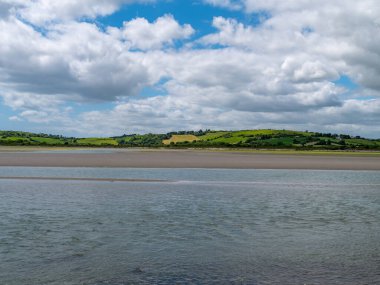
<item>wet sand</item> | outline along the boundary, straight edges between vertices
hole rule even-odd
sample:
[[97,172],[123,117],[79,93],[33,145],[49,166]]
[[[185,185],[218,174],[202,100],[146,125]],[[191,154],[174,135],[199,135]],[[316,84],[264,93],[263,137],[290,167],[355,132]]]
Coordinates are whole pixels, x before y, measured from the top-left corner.
[[120,167],[143,168],[208,168],[253,169],[306,169],[337,170],[380,170],[380,156],[373,155],[351,155],[350,153],[337,155],[331,154],[290,154],[250,152],[228,151],[186,150],[111,150],[113,151],[86,153],[79,152],[61,151],[57,152],[51,151],[45,153],[32,151],[8,151],[0,152],[0,166],[57,167]]

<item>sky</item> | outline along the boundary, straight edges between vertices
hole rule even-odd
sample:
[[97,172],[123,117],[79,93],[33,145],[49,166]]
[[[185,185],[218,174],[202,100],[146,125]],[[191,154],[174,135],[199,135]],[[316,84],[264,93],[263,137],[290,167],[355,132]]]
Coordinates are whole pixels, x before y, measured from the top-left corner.
[[76,136],[108,136],[137,133],[164,133],[176,130],[196,130],[203,129],[226,130],[270,128],[353,134],[371,138],[380,138],[380,1],[376,0],[109,0],[0,0],[0,129],[38,132]]

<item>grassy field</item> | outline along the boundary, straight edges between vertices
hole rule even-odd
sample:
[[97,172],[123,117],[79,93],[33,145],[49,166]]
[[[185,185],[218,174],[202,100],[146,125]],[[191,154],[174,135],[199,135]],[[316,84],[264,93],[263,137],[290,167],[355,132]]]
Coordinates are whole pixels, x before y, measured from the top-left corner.
[[118,146],[118,142],[114,139],[110,138],[85,138],[81,139],[78,139],[77,142],[78,145],[83,145],[100,146]]
[[54,144],[63,145],[64,143],[64,141],[60,139],[56,138],[52,138],[38,137],[34,136],[29,138],[31,142],[44,143],[50,145]]
[[214,148],[261,149],[275,150],[278,149],[301,150],[309,151],[313,150],[324,151],[347,150],[380,150],[380,140],[361,138],[363,137],[338,134],[294,131],[290,130],[278,130],[262,129],[264,130],[216,131],[189,131],[173,132],[166,134],[139,134],[123,135],[118,137],[92,138],[80,138],[59,136],[55,135],[37,134],[26,132],[0,131],[0,145],[13,146],[36,146],[77,147],[164,147],[187,148]]
[[4,131],[0,131],[0,145],[16,145],[39,146],[117,146],[119,143],[115,139],[111,138],[77,138],[67,137],[52,135],[41,134],[37,134],[26,132],[18,132]]
[[287,130],[273,130],[265,129],[263,130],[222,131],[210,131],[198,136],[192,136],[190,137],[174,135],[169,139],[163,141],[164,144],[174,144],[179,147],[189,145],[196,147],[221,147],[256,148],[280,149],[284,148],[297,149],[334,150],[357,149],[380,149],[380,140],[373,140],[357,137],[354,138],[346,135],[330,134],[326,134],[304,131],[306,132]]

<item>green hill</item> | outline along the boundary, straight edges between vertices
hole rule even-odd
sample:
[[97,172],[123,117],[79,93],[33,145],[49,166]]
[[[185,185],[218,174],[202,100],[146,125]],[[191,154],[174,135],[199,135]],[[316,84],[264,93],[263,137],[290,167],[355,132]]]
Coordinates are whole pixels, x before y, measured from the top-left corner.
[[365,139],[358,136],[352,137],[348,135],[340,134],[295,131],[287,130],[274,130],[266,129],[264,130],[253,130],[231,131],[208,131],[203,134],[197,136],[198,140],[190,142],[177,142],[174,146],[181,146],[218,147],[260,148],[268,149],[277,148],[312,149],[331,149],[335,150],[344,149],[380,149],[380,140]]
[[311,150],[315,149],[324,150],[380,150],[380,140],[370,139],[363,138],[359,136],[351,136],[343,134],[320,133],[307,131],[277,130],[264,129],[261,130],[219,131],[213,131],[209,130],[172,132],[165,134],[136,134],[105,138],[79,138],[45,134],[37,134],[28,132],[8,131],[0,131],[0,145],[35,146],[71,146],[75,147],[79,146],[84,147],[152,147],[185,148],[191,147],[202,148],[242,148],[265,149],[300,149]]

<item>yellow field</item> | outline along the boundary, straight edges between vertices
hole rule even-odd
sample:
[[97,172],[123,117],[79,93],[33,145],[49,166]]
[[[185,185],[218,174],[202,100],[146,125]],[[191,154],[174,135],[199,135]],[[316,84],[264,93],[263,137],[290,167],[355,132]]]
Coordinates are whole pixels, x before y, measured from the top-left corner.
[[172,137],[171,138],[167,140],[163,140],[163,144],[168,145],[172,142],[174,143],[183,142],[193,142],[194,140],[197,141],[199,140],[199,138],[193,135],[172,135]]

